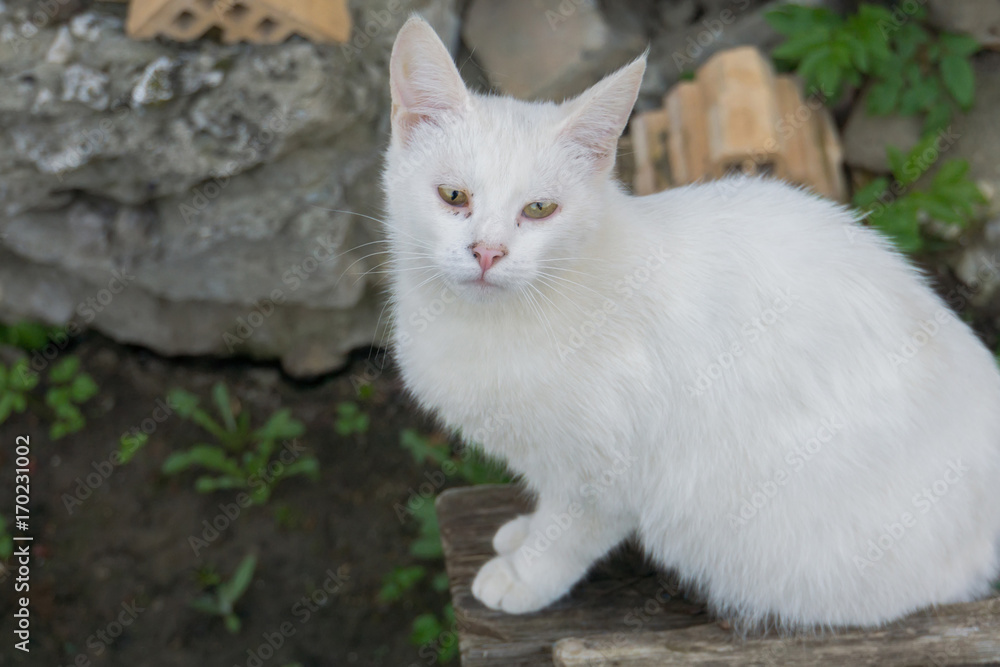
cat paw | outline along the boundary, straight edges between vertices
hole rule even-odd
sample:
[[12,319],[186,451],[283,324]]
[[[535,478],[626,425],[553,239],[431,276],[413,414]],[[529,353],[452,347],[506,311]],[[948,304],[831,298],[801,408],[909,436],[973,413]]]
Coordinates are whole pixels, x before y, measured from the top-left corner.
[[522,515],[506,523],[499,528],[492,541],[493,547],[497,554],[503,555],[514,552],[523,544],[528,535],[530,520],[532,515]]
[[530,585],[518,575],[508,556],[498,556],[486,563],[476,576],[472,588],[472,594],[488,608],[512,614],[519,614],[537,611],[552,602],[555,598],[540,592],[538,588]]

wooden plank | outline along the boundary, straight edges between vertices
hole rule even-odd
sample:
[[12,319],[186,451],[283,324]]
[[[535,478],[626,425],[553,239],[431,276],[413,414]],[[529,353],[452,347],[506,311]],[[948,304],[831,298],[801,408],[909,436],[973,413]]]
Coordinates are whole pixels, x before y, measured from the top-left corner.
[[518,515],[530,511],[532,503],[517,486],[509,485],[487,485],[447,490],[437,498],[437,509],[464,667],[528,667],[552,665],[552,648],[555,642],[566,637],[586,637],[612,632],[626,637],[639,635],[643,631],[682,628],[711,622],[702,606],[681,600],[675,581],[658,574],[633,548],[624,548],[594,569],[585,582],[578,584],[569,595],[541,612],[523,615],[510,615],[488,609],[472,597],[471,584],[480,567],[493,557],[492,537],[502,524]]
[[666,110],[660,109],[638,114],[631,121],[631,135],[635,166],[633,181],[634,195],[641,196],[655,193],[667,188],[669,183],[663,173],[667,156],[667,130],[669,121]]
[[715,54],[696,72],[696,81],[702,88],[708,111],[709,150],[712,172],[717,178],[736,170],[746,173],[770,173],[778,171],[780,159],[780,142],[777,132],[778,116],[774,90],[774,75],[770,65],[755,47],[739,47]]
[[878,630],[858,630],[783,637],[777,636],[743,640],[716,624],[674,631],[643,633],[628,638],[627,643],[613,636],[563,639],[554,647],[554,663],[561,667],[579,667],[612,664],[621,667],[651,667],[665,665],[732,667],[753,664],[799,667],[822,665],[833,667],[943,665],[1000,665],[1000,596],[982,601],[946,606],[922,612]]
[[711,169],[709,149],[708,111],[704,95],[700,84],[693,82],[680,82],[664,97],[664,105],[669,118],[668,139],[668,152],[670,159],[671,175],[675,185],[691,184],[703,180],[710,176]]

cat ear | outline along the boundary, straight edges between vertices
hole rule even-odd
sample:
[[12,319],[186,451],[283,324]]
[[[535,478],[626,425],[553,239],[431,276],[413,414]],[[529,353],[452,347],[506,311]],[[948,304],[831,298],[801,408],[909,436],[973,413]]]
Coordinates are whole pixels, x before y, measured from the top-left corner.
[[609,168],[613,165],[618,141],[627,123],[636,100],[646,65],[645,53],[631,63],[609,75],[576,98],[566,103],[570,110],[570,114],[562,129],[563,136],[591,152],[596,163],[602,168]]
[[392,119],[393,133],[404,141],[414,126],[422,122],[440,122],[448,115],[462,112],[469,104],[469,94],[448,51],[431,26],[421,18],[412,17],[402,27],[396,37],[390,60],[390,86],[392,102]]

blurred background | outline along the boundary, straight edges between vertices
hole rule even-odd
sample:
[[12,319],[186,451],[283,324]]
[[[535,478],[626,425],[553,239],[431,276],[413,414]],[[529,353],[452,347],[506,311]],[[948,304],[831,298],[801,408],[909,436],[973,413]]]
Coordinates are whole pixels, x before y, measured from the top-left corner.
[[[476,458],[417,412],[403,392],[387,351],[380,168],[389,130],[388,58],[396,31],[413,11],[428,19],[450,49],[470,88],[530,99],[565,99],[649,48],[649,64],[633,121],[621,144],[619,176],[625,187],[644,193],[739,171],[774,174],[854,206],[924,268],[948,303],[996,350],[1000,311],[1000,0],[815,1],[796,4],[755,0],[602,1],[592,0],[241,0],[0,0],[0,472],[0,665],[432,665],[458,662],[432,497],[448,486],[504,480],[503,471]],[[30,654],[14,649],[15,536],[32,536]],[[15,517],[15,438],[30,435],[30,518]]]

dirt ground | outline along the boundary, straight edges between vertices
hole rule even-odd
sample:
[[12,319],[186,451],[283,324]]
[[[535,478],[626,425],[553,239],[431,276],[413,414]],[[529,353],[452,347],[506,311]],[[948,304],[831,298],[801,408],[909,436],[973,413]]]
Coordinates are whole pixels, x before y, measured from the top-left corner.
[[[392,506],[406,502],[410,488],[422,480],[422,470],[399,444],[399,431],[410,426],[430,433],[433,425],[414,411],[391,367],[380,373],[359,353],[344,372],[311,384],[289,381],[276,368],[246,363],[166,359],[89,334],[72,349],[101,390],[86,406],[87,425],[83,431],[55,442],[47,438],[47,427],[29,412],[0,425],[0,496],[5,517],[14,515],[13,449],[16,436],[31,435],[31,533],[35,537],[30,579],[31,653],[13,649],[13,574],[6,572],[0,597],[0,665],[142,667],[263,666],[430,665],[435,658],[409,644],[410,624],[418,612],[440,611],[447,598],[427,588],[403,603],[383,604],[377,598],[383,576],[395,566],[416,562],[407,552],[417,526],[399,521]],[[168,390],[178,386],[206,398],[217,380],[224,380],[258,424],[279,407],[286,406],[307,426],[300,443],[320,461],[321,479],[314,483],[301,476],[281,481],[267,505],[238,508],[235,490],[201,494],[194,490],[194,472],[166,478],[159,470],[168,454],[205,438],[201,429],[173,414],[157,425],[147,444],[130,463],[114,467],[108,461],[122,434],[151,417]],[[212,567],[226,578],[249,552],[260,557],[252,585],[235,607],[244,624],[239,634],[228,633],[221,620],[192,609],[189,603],[201,593],[199,572]],[[358,399],[352,379],[375,376],[373,397],[359,403],[371,417],[371,428],[365,435],[337,436],[334,427],[336,403]],[[206,539],[206,523],[224,526],[195,552],[191,537]]]

